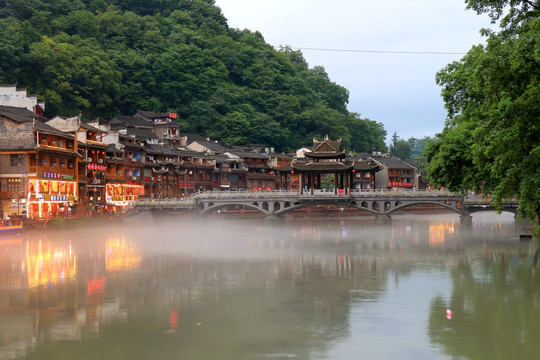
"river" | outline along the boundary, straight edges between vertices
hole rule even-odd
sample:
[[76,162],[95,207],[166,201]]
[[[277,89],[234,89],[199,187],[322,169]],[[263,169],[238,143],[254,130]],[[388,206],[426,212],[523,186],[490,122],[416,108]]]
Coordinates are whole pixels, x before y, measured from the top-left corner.
[[376,224],[372,217],[289,218],[281,222],[268,223],[260,219],[193,219],[173,216],[162,220],[136,219],[120,227],[96,228],[65,232],[49,232],[5,236],[0,237],[0,360],[27,359],[165,360],[170,359],[401,359],[538,359],[540,352],[537,345],[540,332],[540,272],[536,242],[519,240],[512,214],[474,213],[472,226],[460,225],[459,217],[452,214],[410,214],[393,216],[391,224]]

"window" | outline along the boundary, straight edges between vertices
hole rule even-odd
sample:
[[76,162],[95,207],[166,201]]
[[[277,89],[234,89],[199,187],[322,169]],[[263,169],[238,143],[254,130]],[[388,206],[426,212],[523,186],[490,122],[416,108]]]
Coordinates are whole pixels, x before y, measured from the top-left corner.
[[10,157],[10,166],[23,166],[24,164],[24,156],[21,154],[11,154]]
[[65,161],[61,161],[60,163],[60,167],[65,167],[66,163],[65,165]]
[[73,168],[73,162],[69,161],[71,162],[68,162],[68,168]]
[[42,165],[47,165],[47,159],[42,159]]
[[8,191],[11,192],[17,192],[21,191],[21,179],[19,178],[12,178],[8,179]]
[[56,160],[52,160],[51,166],[54,167],[57,165],[57,161]]

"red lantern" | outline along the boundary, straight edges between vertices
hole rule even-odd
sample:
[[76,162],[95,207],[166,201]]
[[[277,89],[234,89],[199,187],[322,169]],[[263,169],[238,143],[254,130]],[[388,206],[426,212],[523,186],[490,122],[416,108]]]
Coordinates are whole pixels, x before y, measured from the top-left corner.
[[356,171],[354,168],[352,171],[353,175]]
[[294,174],[294,170],[290,172],[292,173],[290,174]]

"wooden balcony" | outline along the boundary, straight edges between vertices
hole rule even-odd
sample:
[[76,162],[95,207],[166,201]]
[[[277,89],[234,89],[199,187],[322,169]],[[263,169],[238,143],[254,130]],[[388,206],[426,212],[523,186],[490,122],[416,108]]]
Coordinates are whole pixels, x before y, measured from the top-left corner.
[[123,174],[117,175],[119,174],[111,173],[112,174],[107,173],[107,179],[108,181],[113,180],[125,180]]
[[29,166],[28,169],[29,173],[39,173],[37,174],[54,173],[69,176],[75,176],[76,172],[74,167],[70,168],[65,167],[61,167],[55,166],[57,167],[41,166]]

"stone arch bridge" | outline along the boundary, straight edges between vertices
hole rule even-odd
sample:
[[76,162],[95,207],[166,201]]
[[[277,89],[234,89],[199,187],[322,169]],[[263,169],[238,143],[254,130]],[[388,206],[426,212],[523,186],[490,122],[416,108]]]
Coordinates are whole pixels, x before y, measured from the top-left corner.
[[[475,202],[462,196],[453,194],[447,191],[427,190],[353,190],[348,194],[336,195],[332,192],[316,191],[312,194],[301,194],[293,191],[246,191],[220,192],[216,191],[199,193],[185,200],[139,200],[134,206],[140,210],[147,209],[191,210],[201,215],[211,214],[217,211],[235,206],[239,206],[257,210],[269,217],[278,217],[294,210],[311,207],[318,205],[331,205],[356,208],[383,217],[388,217],[393,213],[411,205],[422,204],[431,204],[450,209],[458,214],[465,220],[470,219],[470,214],[475,211],[494,210],[486,199],[479,199]],[[517,204],[508,204],[503,210],[516,213]]]

